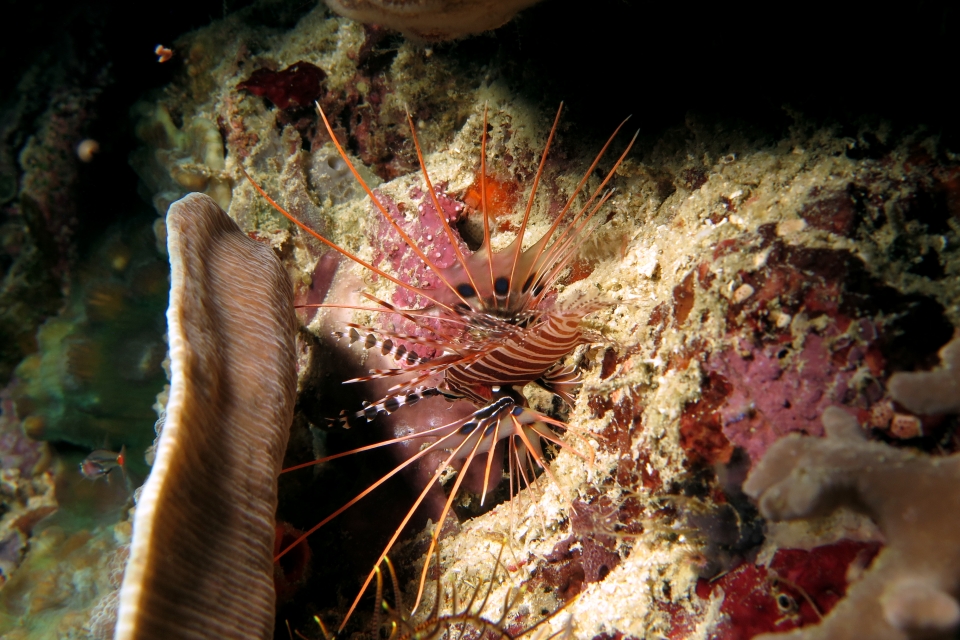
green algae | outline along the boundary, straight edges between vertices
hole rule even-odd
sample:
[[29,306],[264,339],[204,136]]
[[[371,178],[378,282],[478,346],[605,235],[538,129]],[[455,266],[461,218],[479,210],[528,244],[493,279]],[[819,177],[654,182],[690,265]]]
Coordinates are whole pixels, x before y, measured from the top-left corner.
[[37,336],[39,351],[23,360],[16,370],[17,381],[12,392],[18,416],[22,419],[25,432],[35,439],[65,442],[90,449],[118,449],[125,444],[131,454],[127,457],[140,475],[146,473],[142,452],[153,443],[156,415],[152,407],[166,380],[162,364],[166,354],[164,313],[167,297],[167,264],[158,253],[150,224],[142,222],[109,232],[78,271],[66,308],[41,326]]

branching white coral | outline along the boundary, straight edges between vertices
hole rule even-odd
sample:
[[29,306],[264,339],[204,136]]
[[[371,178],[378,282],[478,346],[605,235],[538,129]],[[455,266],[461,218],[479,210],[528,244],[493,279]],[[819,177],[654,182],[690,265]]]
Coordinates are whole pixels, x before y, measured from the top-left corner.
[[822,624],[771,637],[803,639],[868,638],[898,640],[910,638],[953,638],[960,627],[960,538],[960,455],[935,457],[866,440],[854,417],[834,406],[823,413],[826,438],[815,438],[792,434],[775,443],[751,473],[743,487],[745,492],[758,500],[762,515],[773,521],[800,519],[824,514],[843,504],[864,512],[876,521],[886,539],[886,546],[863,578],[850,586],[846,597],[824,619]]

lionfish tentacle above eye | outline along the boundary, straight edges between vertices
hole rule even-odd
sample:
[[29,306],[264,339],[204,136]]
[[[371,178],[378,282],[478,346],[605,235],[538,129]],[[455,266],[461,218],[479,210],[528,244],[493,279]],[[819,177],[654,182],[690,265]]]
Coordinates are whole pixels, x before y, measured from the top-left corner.
[[[523,241],[530,214],[535,200],[536,192],[544,170],[548,153],[554,139],[564,104],[561,102],[546,143],[531,188],[531,192],[524,213],[517,237],[514,241],[515,246],[513,262],[508,280],[508,288],[513,295],[515,287],[514,283],[518,274],[524,284],[533,276],[531,272],[536,266],[536,261],[526,261],[524,272],[517,274],[517,267],[520,262]],[[518,303],[522,304],[525,292],[519,290],[514,294],[519,298]],[[506,302],[507,309],[511,307],[509,296]],[[543,238],[550,238],[549,234],[545,234]]]
[[[595,302],[544,303],[545,297],[575,255],[613,192],[608,186],[636,139],[636,134],[596,188],[589,194],[568,223],[566,218],[626,120],[610,136],[546,232],[525,251],[522,246],[563,108],[560,104],[534,175],[518,233],[505,250],[493,253],[486,185],[488,109],[484,107],[480,146],[480,186],[484,236],[478,251],[468,253],[451,227],[426,168],[423,152],[410,113],[407,117],[426,189],[457,260],[443,268],[429,259],[366,184],[338,140],[322,108],[316,107],[335,148],[380,215],[442,283],[438,288],[416,287],[377,267],[323,237],[283,209],[250,179],[259,194],[296,226],[354,262],[429,302],[420,308],[402,309],[368,293],[360,294],[375,305],[322,304],[311,307],[352,309],[405,319],[418,329],[412,332],[348,323],[333,335],[392,358],[398,367],[373,369],[367,375],[344,382],[360,382],[402,376],[378,401],[364,404],[360,410],[342,412],[337,420],[346,427],[376,419],[435,396],[472,403],[475,409],[465,417],[449,423],[329,456],[287,471],[415,439],[428,439],[415,453],[280,552],[277,559],[401,471],[435,450],[448,452],[391,537],[340,625],[342,631],[380,565],[432,487],[453,463],[462,464],[464,471],[478,455],[486,455],[481,501],[500,478],[493,461],[498,442],[506,438],[511,493],[523,485],[530,486],[540,469],[553,478],[541,445],[544,440],[591,462],[593,450],[586,457],[557,434],[557,430],[583,434],[583,430],[529,408],[522,387],[536,382],[572,406],[581,380],[576,366],[562,366],[562,359],[593,336],[580,327],[583,316],[603,307]],[[437,525],[431,538],[413,611],[419,605],[441,527]],[[466,473],[458,473],[437,522],[444,522]],[[412,344],[433,349],[437,354],[427,358],[412,351]]]
[[[448,223],[447,219],[428,174],[422,153],[421,147],[416,133],[412,117],[407,111],[407,118],[412,138],[414,142],[419,164],[421,168],[427,188],[446,236],[454,250],[457,262],[467,274],[472,291],[478,291],[477,284],[474,280],[472,275],[467,267],[467,262],[460,248],[459,243]],[[462,287],[457,287],[457,293],[463,302],[469,306],[469,303],[463,293],[470,290],[461,291]]]

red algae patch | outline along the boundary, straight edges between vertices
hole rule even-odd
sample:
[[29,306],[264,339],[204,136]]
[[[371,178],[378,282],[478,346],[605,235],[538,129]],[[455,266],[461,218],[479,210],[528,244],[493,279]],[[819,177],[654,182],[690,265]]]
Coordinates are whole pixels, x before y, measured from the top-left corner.
[[237,89],[244,90],[267,99],[280,109],[285,110],[293,108],[309,108],[322,94],[322,84],[327,74],[320,68],[308,62],[300,61],[280,71],[263,68],[254,71],[248,79],[237,85]]
[[[491,175],[487,175],[484,182],[486,190],[486,204],[488,212],[494,219],[513,213],[520,197],[519,186],[516,181],[506,180],[501,180]],[[483,191],[481,187],[481,176],[478,171],[473,182],[466,191],[463,197],[463,202],[472,210],[478,213],[482,211],[483,197]]]
[[848,586],[848,571],[855,562],[860,567],[866,567],[879,551],[879,543],[841,541],[835,544],[817,547],[810,550],[792,549],[779,549],[768,566],[745,563],[714,581],[698,580],[696,594],[705,601],[713,596],[722,597],[719,622],[710,633],[711,640],[748,640],[761,633],[782,632],[817,623],[832,609],[845,594]]

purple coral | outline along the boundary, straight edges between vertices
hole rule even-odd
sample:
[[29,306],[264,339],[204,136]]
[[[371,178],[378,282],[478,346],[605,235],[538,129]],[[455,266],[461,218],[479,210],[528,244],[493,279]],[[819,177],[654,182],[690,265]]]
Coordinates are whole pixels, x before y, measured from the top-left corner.
[[790,359],[788,346],[776,344],[755,347],[749,344],[742,350],[730,349],[712,354],[707,364],[708,369],[732,384],[732,392],[720,409],[724,433],[730,441],[746,450],[752,460],[758,460],[771,444],[787,433],[796,432],[821,436],[823,432],[819,417],[827,406],[841,404],[848,394],[854,373],[865,357],[862,349],[851,349],[839,363],[831,347],[834,343],[827,337],[812,333],[805,337],[803,348]]

